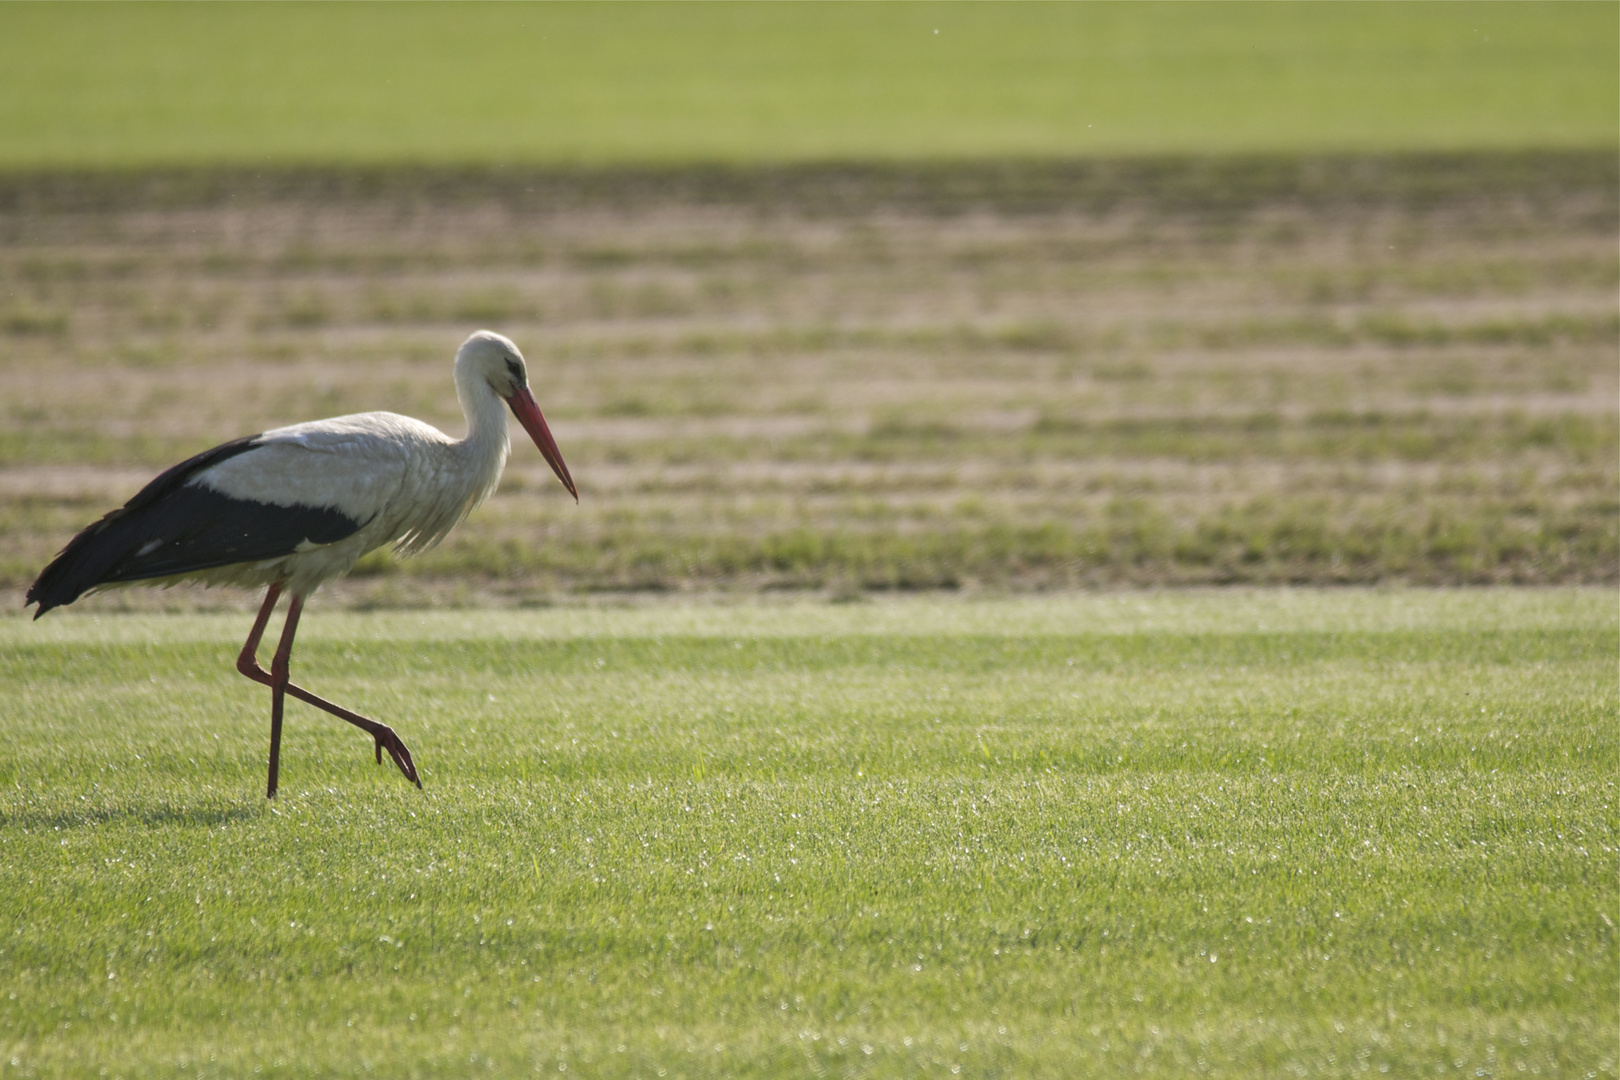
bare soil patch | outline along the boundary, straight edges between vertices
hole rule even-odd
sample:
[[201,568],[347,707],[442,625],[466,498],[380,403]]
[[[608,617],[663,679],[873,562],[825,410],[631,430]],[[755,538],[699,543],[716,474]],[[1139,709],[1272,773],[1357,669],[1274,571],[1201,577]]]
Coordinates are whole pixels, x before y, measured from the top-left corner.
[[[0,583],[17,594],[70,535],[173,461],[235,435],[342,412],[390,408],[459,432],[449,359],[466,332],[487,325],[518,340],[583,496],[571,506],[537,457],[520,444],[501,492],[439,550],[411,563],[376,555],[334,595],[353,603],[544,602],[587,591],[794,588],[848,595],[880,588],[1016,589],[1226,582],[1611,583],[1619,579],[1620,279],[1612,154],[1419,157],[547,173],[391,171],[12,176],[0,185]],[[212,603],[188,592],[158,602]]]

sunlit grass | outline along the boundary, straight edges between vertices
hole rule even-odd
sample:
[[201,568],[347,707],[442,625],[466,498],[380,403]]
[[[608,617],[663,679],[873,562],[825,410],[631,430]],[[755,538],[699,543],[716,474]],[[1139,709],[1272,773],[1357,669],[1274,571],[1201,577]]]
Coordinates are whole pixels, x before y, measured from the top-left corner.
[[294,671],[311,686],[395,723],[424,767],[425,793],[371,763],[366,742],[332,720],[295,708],[284,745],[282,796],[263,802],[266,695],[230,670],[243,617],[75,616],[0,622],[0,695],[10,747],[0,767],[0,1013],[7,1055],[28,1075],[197,1071],[520,1073],[569,1067],[593,1075],[777,1075],[831,1068],[874,1077],[960,1067],[965,1075],[1184,1074],[1193,1068],[1430,1071],[1438,1067],[1555,1072],[1613,1068],[1616,605],[1608,592],[1234,592],[1007,600],[371,614],[311,611]]
[[1347,149],[1614,146],[1616,126],[1615,11],[1605,4],[1022,5],[417,5],[405,8],[141,5],[7,7],[0,27],[0,168],[67,166],[123,167],[173,163],[775,161]]

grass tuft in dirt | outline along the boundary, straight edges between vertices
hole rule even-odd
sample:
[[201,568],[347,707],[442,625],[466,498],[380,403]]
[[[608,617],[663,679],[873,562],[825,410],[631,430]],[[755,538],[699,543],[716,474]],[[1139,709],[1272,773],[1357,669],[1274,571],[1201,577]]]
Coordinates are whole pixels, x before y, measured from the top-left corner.
[[600,590],[1035,588],[1193,583],[1613,583],[1620,580],[1620,424],[1618,174],[1612,154],[1566,152],[1341,157],[1181,158],[987,164],[587,170],[282,170],[0,177],[0,553],[0,583],[19,591],[77,528],[128,497],[155,471],[221,440],[303,419],[386,407],[460,431],[447,369],[454,346],[480,323],[509,332],[530,356],[536,390],[582,488],[581,505],[568,506],[540,459],[520,443],[500,493],[427,560],[376,560],[338,595],[368,606],[429,600],[530,602]]

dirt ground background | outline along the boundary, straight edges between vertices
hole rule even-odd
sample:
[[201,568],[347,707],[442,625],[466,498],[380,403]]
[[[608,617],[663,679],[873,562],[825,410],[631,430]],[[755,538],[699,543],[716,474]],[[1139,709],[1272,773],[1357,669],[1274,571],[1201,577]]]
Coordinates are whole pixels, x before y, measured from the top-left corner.
[[[460,434],[450,356],[471,329],[500,329],[525,349],[534,387],[582,492],[575,508],[529,444],[519,440],[499,493],[434,553],[403,563],[379,552],[324,596],[351,606],[555,602],[589,593],[814,590],[836,599],[889,588],[983,591],[1226,583],[1612,583],[1620,579],[1620,258],[1616,162],[1609,152],[1336,158],[1181,159],[946,167],[516,171],[385,170],[17,175],[0,179],[0,585],[19,610],[23,588],[75,531],[130,496],[159,469],[222,440],[296,421],[376,408],[408,413]],[[252,598],[184,590],[119,592],[85,602],[96,607],[251,605]]]

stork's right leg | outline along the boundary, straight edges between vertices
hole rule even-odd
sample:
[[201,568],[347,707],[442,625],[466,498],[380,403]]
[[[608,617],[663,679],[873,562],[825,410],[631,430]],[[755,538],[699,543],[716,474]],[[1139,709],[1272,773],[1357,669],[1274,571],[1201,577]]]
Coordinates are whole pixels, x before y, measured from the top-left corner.
[[397,734],[389,727],[342,707],[290,682],[290,654],[304,599],[294,592],[291,597],[280,642],[272,662],[272,686],[342,719],[364,730],[374,738],[377,764],[381,764],[382,754],[385,749],[405,778],[420,788],[422,784],[409,751]]
[[272,688],[272,729],[267,798],[274,798],[277,789],[280,737],[285,695],[291,695],[363,729],[374,738],[376,757],[379,764],[385,749],[405,777],[420,788],[422,784],[409,750],[391,728],[337,705],[290,682],[290,654],[302,607],[302,596],[292,595],[278,648],[272,660],[272,671],[266,672],[256,659],[257,649],[282,587],[271,584],[249,637],[238,658],[237,667],[241,674]]

